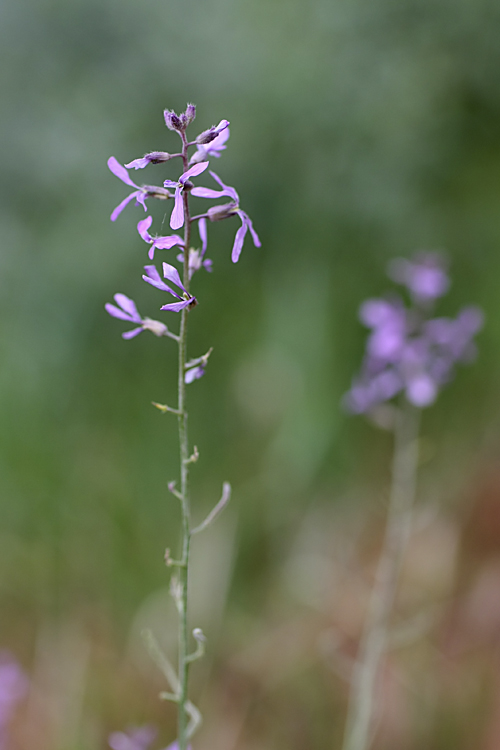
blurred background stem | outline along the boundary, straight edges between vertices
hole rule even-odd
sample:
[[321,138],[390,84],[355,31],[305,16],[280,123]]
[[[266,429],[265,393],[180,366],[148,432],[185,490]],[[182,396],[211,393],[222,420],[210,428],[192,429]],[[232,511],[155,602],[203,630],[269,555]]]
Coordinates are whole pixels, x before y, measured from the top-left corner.
[[404,400],[396,415],[394,430],[394,447],[391,488],[385,535],[367,615],[352,678],[347,721],[343,749],[348,750],[369,750],[373,737],[373,720],[380,667],[386,649],[388,637],[388,625],[396,594],[398,579],[411,530],[412,514],[415,495],[418,458],[418,435],[421,411]]

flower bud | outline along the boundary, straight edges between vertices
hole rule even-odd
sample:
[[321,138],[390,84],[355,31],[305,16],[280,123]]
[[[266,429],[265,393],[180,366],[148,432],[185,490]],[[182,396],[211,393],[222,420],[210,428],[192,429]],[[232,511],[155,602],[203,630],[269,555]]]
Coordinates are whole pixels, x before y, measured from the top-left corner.
[[205,145],[211,142],[217,138],[219,134],[229,126],[229,121],[225,120],[221,120],[221,122],[217,126],[213,126],[209,129],[201,133],[196,139],[196,143],[199,145]]
[[207,212],[208,218],[213,222],[222,220],[236,213],[237,205],[234,201],[230,203],[224,204],[210,207]]
[[172,110],[165,109],[164,112],[165,123],[168,129],[178,131],[178,132],[184,130],[183,125],[181,120],[179,116]]
[[148,197],[153,197],[162,200],[166,200],[173,197],[169,190],[165,188],[157,186],[145,186],[141,189],[143,189],[147,196]]
[[196,106],[193,104],[188,104],[185,113],[184,113],[187,121],[187,125],[191,124],[191,122],[195,119],[196,115]]
[[142,324],[144,330],[148,330],[152,332],[156,336],[160,337],[166,334],[167,330],[167,326],[159,321],[153,320],[149,318],[145,318]]

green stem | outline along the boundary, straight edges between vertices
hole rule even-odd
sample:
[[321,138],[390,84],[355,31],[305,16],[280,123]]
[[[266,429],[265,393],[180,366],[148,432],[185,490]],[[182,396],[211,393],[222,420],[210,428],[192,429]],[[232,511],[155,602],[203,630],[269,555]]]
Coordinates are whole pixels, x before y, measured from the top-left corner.
[[375,697],[381,661],[387,648],[389,618],[393,607],[401,567],[411,531],[412,511],[415,495],[418,458],[418,436],[420,412],[405,401],[398,412],[394,435],[394,452],[390,498],[385,535],[358,654],[353,673],[343,750],[368,750],[373,740],[373,720]]
[[[177,603],[179,614],[179,642],[178,647],[179,681],[178,728],[179,750],[187,750],[188,739],[187,734],[188,716],[187,712],[189,664],[188,655],[188,620],[187,616],[188,598],[188,572],[191,532],[190,525],[189,476],[188,416],[186,407],[185,364],[187,360],[187,335],[189,308],[184,308],[181,313],[181,322],[179,338],[178,401],[178,422],[180,453],[180,473],[181,483],[180,487],[182,518],[182,545],[181,564],[178,569],[179,594]],[[184,228],[184,247],[183,282],[185,289],[189,292],[189,269],[190,223],[188,196],[188,191],[183,191],[185,221]],[[184,133],[182,133],[183,148],[182,153],[184,172],[188,169],[187,141]]]

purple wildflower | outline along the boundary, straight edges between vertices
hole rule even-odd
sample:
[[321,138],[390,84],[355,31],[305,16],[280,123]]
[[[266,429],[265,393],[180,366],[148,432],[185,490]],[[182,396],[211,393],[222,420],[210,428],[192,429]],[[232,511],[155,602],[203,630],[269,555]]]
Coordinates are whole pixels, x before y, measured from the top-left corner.
[[116,306],[110,303],[106,303],[105,308],[110,315],[116,318],[139,324],[140,326],[122,334],[123,339],[130,339],[136,336],[144,330],[148,330],[159,337],[167,334],[167,326],[160,322],[149,318],[142,318],[138,312],[134,301],[123,294],[119,293],[114,295],[114,299],[118,306]]
[[[436,259],[427,254],[424,259],[420,253],[414,261],[401,261],[397,275],[399,281],[404,277],[398,273],[404,268],[406,283],[417,306],[407,310],[400,300],[372,299],[362,304],[360,311],[360,320],[372,331],[367,341],[366,352],[360,374],[354,381],[350,390],[344,398],[344,405],[353,413],[365,413],[402,391],[410,403],[419,408],[427,407],[436,400],[440,388],[449,381],[456,363],[470,361],[475,355],[474,336],[483,326],[483,314],[477,307],[464,307],[455,319],[447,318],[428,319],[422,306],[444,293],[449,283],[447,277]],[[393,279],[395,266],[392,262],[389,269]]]
[[10,745],[8,741],[7,731],[9,722],[16,706],[25,695],[28,688],[28,680],[24,673],[18,664],[9,653],[3,651],[0,655],[0,750],[6,750]]
[[[206,219],[202,217],[198,222],[198,227],[202,246],[201,251],[190,247],[189,254],[189,261],[188,265],[189,269],[189,279],[191,279],[194,273],[204,267],[207,272],[212,272],[212,260],[204,257],[207,247],[207,238]],[[177,258],[182,264],[184,261],[184,252],[177,254]]]
[[198,366],[188,369],[185,374],[184,379],[186,384],[189,384],[193,382],[197,379],[200,379],[205,373],[205,365],[199,365]]
[[197,303],[196,298],[188,293],[182,283],[177,270],[172,265],[163,262],[163,274],[166,279],[178,287],[184,292],[183,297],[163,282],[155,266],[153,265],[148,265],[144,267],[146,274],[142,277],[146,282],[159,289],[168,292],[182,301],[174,303],[170,303],[161,307],[160,309],[178,312],[187,307],[194,307]]
[[208,167],[209,161],[196,164],[182,174],[177,182],[170,180],[165,180],[164,183],[165,188],[171,188],[175,189],[175,202],[170,221],[171,228],[175,230],[181,228],[184,223],[184,207],[182,194],[186,187],[190,187],[189,178],[196,176],[203,172]]
[[389,265],[389,276],[395,281],[407,287],[413,299],[417,304],[421,303],[425,304],[431,302],[445,294],[449,287],[449,279],[444,269],[443,257],[438,253],[428,252],[416,253],[413,260],[399,258],[392,261]]
[[248,230],[250,230],[255,247],[260,247],[261,243],[259,238],[248,215],[239,208],[239,196],[235,189],[229,186],[225,185],[222,181],[214,172],[210,171],[211,175],[222,188],[220,191],[202,187],[193,188],[191,192],[193,196],[212,199],[226,196],[231,198],[232,202],[209,208],[207,212],[208,218],[212,221],[216,221],[224,219],[232,215],[238,215],[242,222],[242,226],[237,230],[232,251],[232,261],[237,262],[241,253],[245,236]]
[[130,201],[135,198],[136,200],[136,205],[142,205],[145,211],[147,211],[145,200],[149,197],[154,197],[162,199],[167,199],[171,197],[170,192],[164,188],[153,186],[144,186],[140,187],[135,184],[129,176],[125,167],[119,164],[115,157],[110,157],[107,163],[111,172],[126,184],[127,184],[137,189],[127,196],[114,210],[111,215],[111,220],[115,221],[116,219]]
[[177,245],[184,247],[184,240],[178,235],[173,235],[154,237],[149,234],[148,230],[151,225],[153,220],[150,215],[138,223],[137,228],[140,235],[145,241],[151,244],[151,247],[148,253],[150,259],[153,261],[155,249],[169,249]]
[[195,164],[207,160],[212,157],[220,158],[222,149],[224,151],[227,147],[225,144],[231,134],[228,127],[229,123],[227,120],[222,120],[218,126],[202,133],[196,140],[197,150],[190,159],[190,164]]
[[108,743],[112,750],[148,750],[151,744],[157,736],[157,732],[155,728],[150,726],[145,726],[131,729],[126,732],[113,732],[108,739]]

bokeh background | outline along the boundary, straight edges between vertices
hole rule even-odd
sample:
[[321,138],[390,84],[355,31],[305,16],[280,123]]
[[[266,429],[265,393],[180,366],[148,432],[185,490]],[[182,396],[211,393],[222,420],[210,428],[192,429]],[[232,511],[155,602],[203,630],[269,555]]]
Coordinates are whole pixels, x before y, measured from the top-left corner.
[[[195,545],[191,623],[207,632],[209,656],[193,667],[193,697],[207,718],[194,746],[211,750],[332,750],[340,747],[349,675],[383,526],[391,446],[390,436],[357,417],[346,417],[338,404],[362,358],[364,334],[356,313],[362,299],[387,291],[386,261],[422,248],[447,250],[454,282],[440,312],[453,315],[462,304],[479,303],[487,315],[476,364],[463,369],[424,418],[418,519],[404,575],[400,608],[403,635],[384,672],[386,700],[379,718],[378,747],[493,750],[500,746],[500,311],[500,7],[490,0],[142,0],[4,0],[0,6],[1,189],[0,324],[0,647],[13,653],[30,677],[30,690],[11,727],[11,748],[38,750],[93,750],[106,747],[109,731],[150,723],[160,730],[155,750],[175,738],[175,711],[156,698],[166,684],[142,645],[141,630],[149,626],[171,656],[175,656],[175,619],[162,552],[177,543],[179,511],[165,487],[177,474],[176,423],[149,405],[175,399],[175,345],[146,334],[125,343],[121,324],[103,312],[117,290],[135,298],[142,313],[156,316],[160,295],[139,280],[147,249],[134,228],[144,213],[131,205],[114,225],[108,216],[128,190],[105,167],[110,154],[124,164],[150,150],[176,149],[176,136],[165,129],[161,110],[198,104],[194,134],[226,117],[232,122],[229,146],[215,167],[226,183],[236,186],[263,242],[259,251],[247,240],[239,265],[231,264],[232,221],[209,227],[213,275],[199,274],[193,283],[201,303],[191,317],[191,357],[215,347],[206,377],[189,387],[191,437],[202,455],[192,474],[194,516],[201,519],[218,498],[223,479],[234,485],[232,505]],[[149,168],[140,178],[153,182],[177,175],[175,164]],[[165,218],[164,204],[150,202],[157,230]]]

